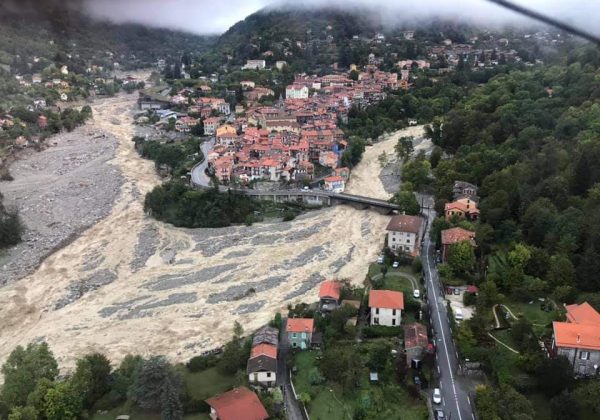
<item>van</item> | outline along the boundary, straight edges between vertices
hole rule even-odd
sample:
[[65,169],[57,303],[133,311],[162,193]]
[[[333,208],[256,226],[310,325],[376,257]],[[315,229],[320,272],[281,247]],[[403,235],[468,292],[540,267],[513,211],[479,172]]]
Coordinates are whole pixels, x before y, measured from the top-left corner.
[[454,317],[456,321],[461,321],[464,319],[463,316],[462,310],[459,308],[458,308],[454,310]]

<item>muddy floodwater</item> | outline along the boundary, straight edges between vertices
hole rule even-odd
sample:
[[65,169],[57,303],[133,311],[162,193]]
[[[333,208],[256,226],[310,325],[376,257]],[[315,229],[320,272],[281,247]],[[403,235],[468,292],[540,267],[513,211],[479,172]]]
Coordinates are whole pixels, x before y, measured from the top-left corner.
[[[95,207],[94,197],[102,196],[109,207],[105,215],[95,212],[90,219],[91,227],[79,232],[64,247],[51,252],[38,268],[18,281],[9,281],[0,291],[0,363],[17,345],[40,340],[48,341],[62,368],[71,369],[76,358],[88,352],[101,352],[117,363],[128,353],[166,355],[174,361],[184,361],[204,350],[218,347],[231,337],[233,321],[239,320],[247,332],[259,327],[290,303],[315,300],[319,282],[327,278],[343,278],[359,284],[364,280],[369,263],[375,259],[382,244],[389,216],[341,205],[308,213],[290,222],[274,222],[217,229],[182,229],[154,221],[143,213],[143,196],[160,182],[152,162],[140,159],[133,147],[132,111],[135,107],[135,94],[96,101],[93,106],[94,118],[81,133],[94,150],[107,150],[111,159],[99,159],[107,170],[91,172],[88,177],[106,177],[111,187],[119,189],[115,196],[105,193],[106,182],[88,182],[72,186],[86,190],[80,195]],[[422,127],[410,127],[367,149],[363,160],[354,171],[347,192],[381,198],[390,198],[379,178],[381,168],[376,158],[383,150],[392,153],[395,140],[402,135],[422,135]],[[59,193],[44,203],[44,214],[51,215],[80,209],[72,197],[64,200]],[[66,186],[80,177],[81,173],[56,169],[56,181]],[[20,162],[19,176],[30,178],[37,167]],[[17,178],[18,188],[6,189],[8,201],[12,191],[28,197],[25,184]],[[106,149],[97,145],[105,139]],[[72,160],[66,159],[65,164],[73,165]]]

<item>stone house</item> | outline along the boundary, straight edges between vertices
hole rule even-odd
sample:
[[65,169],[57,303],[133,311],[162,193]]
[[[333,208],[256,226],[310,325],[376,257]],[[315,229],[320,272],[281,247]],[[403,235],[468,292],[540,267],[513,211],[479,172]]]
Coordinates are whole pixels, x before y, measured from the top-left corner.
[[553,321],[553,338],[552,345],[553,355],[558,356],[565,356],[569,361],[573,367],[573,371],[576,376],[597,376],[600,372],[600,315],[589,303],[585,302],[581,304],[566,305],[566,322]]

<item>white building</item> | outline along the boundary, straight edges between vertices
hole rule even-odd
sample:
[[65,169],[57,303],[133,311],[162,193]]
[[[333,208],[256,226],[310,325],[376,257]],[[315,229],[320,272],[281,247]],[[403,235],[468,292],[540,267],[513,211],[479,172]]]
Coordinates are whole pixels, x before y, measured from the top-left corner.
[[250,69],[255,70],[261,70],[266,68],[266,61],[264,60],[247,60],[247,64],[242,67],[242,70]]
[[301,85],[290,85],[286,87],[286,98],[289,99],[308,99],[309,94],[309,90],[308,87]]
[[404,308],[404,298],[402,292],[386,290],[371,290],[369,294],[370,321],[370,325],[395,326],[400,326],[401,320],[401,313]]
[[265,343],[261,343],[252,348],[250,357],[247,364],[247,372],[250,383],[271,387],[276,383],[277,361],[277,346]]
[[423,231],[423,220],[420,216],[398,215],[392,217],[386,229],[388,233],[387,238],[387,246],[395,253],[407,253],[413,256],[419,255],[420,243]]

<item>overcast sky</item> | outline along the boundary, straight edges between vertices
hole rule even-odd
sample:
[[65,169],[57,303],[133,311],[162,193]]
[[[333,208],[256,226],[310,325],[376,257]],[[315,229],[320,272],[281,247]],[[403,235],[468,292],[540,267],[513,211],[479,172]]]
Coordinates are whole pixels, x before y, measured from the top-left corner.
[[[283,2],[270,0],[85,0],[89,14],[98,17],[107,18],[116,22],[134,22],[154,26],[185,30],[199,34],[219,34],[225,31],[233,24],[261,8]],[[337,5],[346,8],[356,5],[367,5],[382,10],[382,16],[391,17],[399,22],[409,21],[413,18],[435,15],[467,18],[484,23],[495,22],[504,23],[515,20],[516,15],[484,0],[332,0],[305,0],[287,1],[282,3],[302,4],[308,7],[319,5]],[[578,25],[592,32],[598,33],[597,23],[600,18],[600,0],[514,0],[514,2]]]

